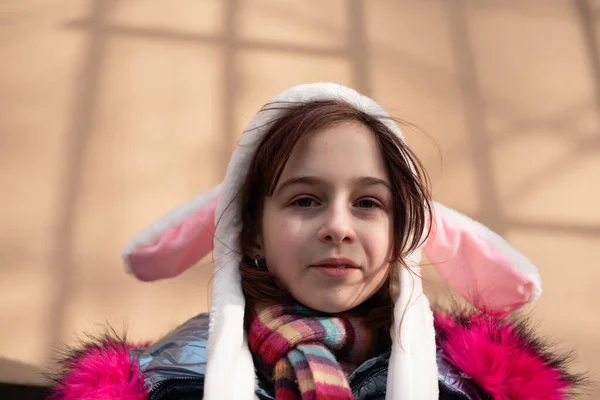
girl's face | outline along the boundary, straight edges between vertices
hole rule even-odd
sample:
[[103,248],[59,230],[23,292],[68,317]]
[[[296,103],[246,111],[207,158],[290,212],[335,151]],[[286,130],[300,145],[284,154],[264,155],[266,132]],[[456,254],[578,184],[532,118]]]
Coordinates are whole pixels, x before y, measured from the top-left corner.
[[343,312],[361,304],[379,290],[385,281],[390,267],[388,259],[392,243],[392,193],[382,154],[374,134],[365,126],[355,121],[345,121],[301,139],[296,145],[283,171],[273,195],[265,199],[261,233],[258,237],[268,269],[295,299],[306,306],[319,311],[331,313]]

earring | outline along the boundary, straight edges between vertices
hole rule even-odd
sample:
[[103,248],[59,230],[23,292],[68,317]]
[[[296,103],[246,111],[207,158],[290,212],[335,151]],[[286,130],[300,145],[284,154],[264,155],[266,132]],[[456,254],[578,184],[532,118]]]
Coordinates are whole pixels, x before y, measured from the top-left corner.
[[254,259],[255,265],[257,269],[265,269],[265,264],[260,261],[259,261],[258,257],[255,257]]

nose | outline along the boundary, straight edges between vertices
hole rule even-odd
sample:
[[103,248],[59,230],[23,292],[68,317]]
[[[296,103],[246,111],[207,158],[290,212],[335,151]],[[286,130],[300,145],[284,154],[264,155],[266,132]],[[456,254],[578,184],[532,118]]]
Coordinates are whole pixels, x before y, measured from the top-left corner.
[[337,245],[344,243],[353,243],[356,239],[356,234],[353,225],[353,219],[350,211],[346,205],[340,204],[332,204],[326,212],[325,215],[325,220],[318,233],[319,240],[323,242],[331,242]]

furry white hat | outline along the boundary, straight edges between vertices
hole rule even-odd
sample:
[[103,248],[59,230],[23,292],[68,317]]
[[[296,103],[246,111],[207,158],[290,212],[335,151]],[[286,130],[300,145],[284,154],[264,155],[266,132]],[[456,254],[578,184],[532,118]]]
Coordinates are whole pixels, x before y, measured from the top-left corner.
[[[241,206],[238,193],[261,139],[272,123],[284,111],[266,108],[257,113],[242,136],[229,164],[223,183],[171,211],[134,237],[124,249],[123,256],[128,270],[141,280],[148,281],[173,277],[190,267],[214,249],[215,275],[211,297],[208,354],[204,399],[208,400],[227,399],[245,400],[254,399],[256,382],[253,361],[247,343],[243,325],[245,300],[241,289],[239,238],[241,231]],[[412,272],[400,268],[400,291],[395,303],[392,353],[389,366],[386,400],[432,400],[438,398],[435,336],[432,311],[422,288],[419,271],[422,250],[447,283],[472,304],[484,312],[499,315],[506,315],[537,299],[541,293],[541,280],[536,267],[500,237],[482,225],[434,201],[432,230],[427,241],[405,260]],[[342,100],[378,118],[404,141],[400,130],[377,103],[349,88],[330,83],[297,85],[281,93],[269,102],[295,104],[327,100]],[[404,312],[401,331],[397,324]]]

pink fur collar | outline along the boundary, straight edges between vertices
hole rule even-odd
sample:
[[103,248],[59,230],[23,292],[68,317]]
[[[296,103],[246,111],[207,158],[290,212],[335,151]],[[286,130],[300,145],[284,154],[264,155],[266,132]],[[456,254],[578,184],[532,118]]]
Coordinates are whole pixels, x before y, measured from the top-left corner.
[[69,349],[61,363],[63,371],[60,372],[61,377],[52,378],[57,382],[50,400],[144,400],[148,398],[148,393],[144,386],[144,379],[138,363],[131,359],[130,352],[133,348],[140,348],[147,347],[146,345],[138,346],[128,343],[125,339],[112,334],[100,339],[92,338],[89,343],[84,343],[80,349]]
[[495,400],[531,400],[535,399],[556,400],[566,399],[572,394],[574,389],[581,381],[581,377],[567,373],[566,367],[570,357],[553,355],[539,338],[535,337],[525,320],[518,322],[503,322],[498,319],[481,314],[467,316],[451,315],[436,312],[435,319],[438,346],[447,360],[459,370],[466,379],[470,379]]

